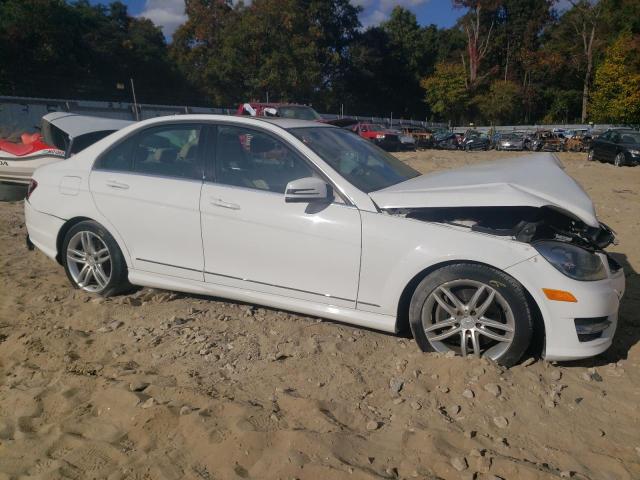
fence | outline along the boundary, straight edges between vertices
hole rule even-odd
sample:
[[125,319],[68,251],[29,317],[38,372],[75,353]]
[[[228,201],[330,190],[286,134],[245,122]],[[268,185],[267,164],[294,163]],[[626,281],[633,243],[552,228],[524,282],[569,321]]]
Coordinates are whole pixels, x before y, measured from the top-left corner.
[[[41,118],[49,112],[60,111],[89,115],[130,120],[145,119],[168,115],[195,114],[216,114],[231,115],[236,113],[236,108],[196,107],[190,106],[139,104],[135,107],[132,103],[120,102],[90,101],[25,97],[0,96],[0,138],[27,131],[33,131],[40,126]],[[600,130],[604,130],[613,126],[602,124],[595,125],[577,124],[567,125],[557,124],[553,125],[474,126],[462,126],[453,128],[454,132],[463,133],[470,128],[483,132],[487,132],[492,129],[502,131],[549,129],[557,128],[568,129],[577,129],[594,128]],[[344,116],[359,121],[395,126],[413,125],[434,128],[448,128],[447,124],[421,121],[409,119],[368,116],[346,115]],[[327,119],[340,119],[340,115],[326,113],[321,115]]]
[[[226,108],[183,106],[171,105],[135,104],[124,102],[91,101],[26,97],[0,96],[0,136],[7,136],[27,131],[34,131],[40,124],[41,118],[49,112],[60,111],[96,116],[129,120],[146,119],[160,116],[188,114],[216,114],[231,115],[236,113],[236,108]],[[397,119],[369,116],[353,116],[349,115],[346,117],[361,121],[397,126],[408,125],[414,125],[438,128],[445,128],[447,124],[427,122],[401,118]],[[341,115],[329,114],[320,114],[327,119],[339,119]]]

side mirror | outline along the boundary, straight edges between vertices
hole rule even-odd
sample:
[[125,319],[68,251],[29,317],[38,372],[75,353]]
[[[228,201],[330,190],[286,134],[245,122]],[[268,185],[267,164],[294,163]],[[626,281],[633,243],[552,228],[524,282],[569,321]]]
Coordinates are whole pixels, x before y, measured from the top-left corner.
[[286,187],[285,194],[285,202],[290,203],[305,203],[317,201],[327,201],[331,199],[333,195],[330,187],[326,182],[319,178],[313,177],[306,177],[289,182]]

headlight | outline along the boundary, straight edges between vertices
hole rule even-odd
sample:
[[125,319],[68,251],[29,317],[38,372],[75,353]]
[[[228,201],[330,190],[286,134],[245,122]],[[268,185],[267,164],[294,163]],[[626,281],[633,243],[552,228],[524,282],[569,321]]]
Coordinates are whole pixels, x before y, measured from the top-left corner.
[[640,150],[629,150],[629,153],[633,156],[640,156]]
[[576,280],[585,281],[592,281],[601,280],[607,278],[607,273],[600,256],[577,246],[555,241],[543,241],[533,244],[538,252],[558,270],[565,275]]

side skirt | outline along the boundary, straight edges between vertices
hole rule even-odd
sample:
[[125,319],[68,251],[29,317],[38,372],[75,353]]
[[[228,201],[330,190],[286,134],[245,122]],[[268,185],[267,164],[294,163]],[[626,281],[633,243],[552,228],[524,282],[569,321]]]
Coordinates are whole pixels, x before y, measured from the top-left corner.
[[354,309],[307,301],[279,295],[269,294],[248,289],[242,289],[216,284],[187,279],[171,277],[143,271],[129,269],[129,282],[135,285],[218,297],[290,311],[312,316],[320,317],[386,332],[396,333],[396,320],[395,316],[373,313]]

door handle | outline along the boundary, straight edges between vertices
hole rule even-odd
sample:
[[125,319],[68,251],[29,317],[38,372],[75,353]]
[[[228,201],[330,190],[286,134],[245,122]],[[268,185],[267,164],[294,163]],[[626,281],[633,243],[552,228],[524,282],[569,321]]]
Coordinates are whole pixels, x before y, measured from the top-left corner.
[[106,182],[106,186],[112,188],[116,189],[125,190],[129,189],[129,185],[113,180],[109,180]]
[[210,203],[215,206],[228,209],[235,210],[240,210],[240,205],[233,203],[227,202],[219,198],[210,198]]

